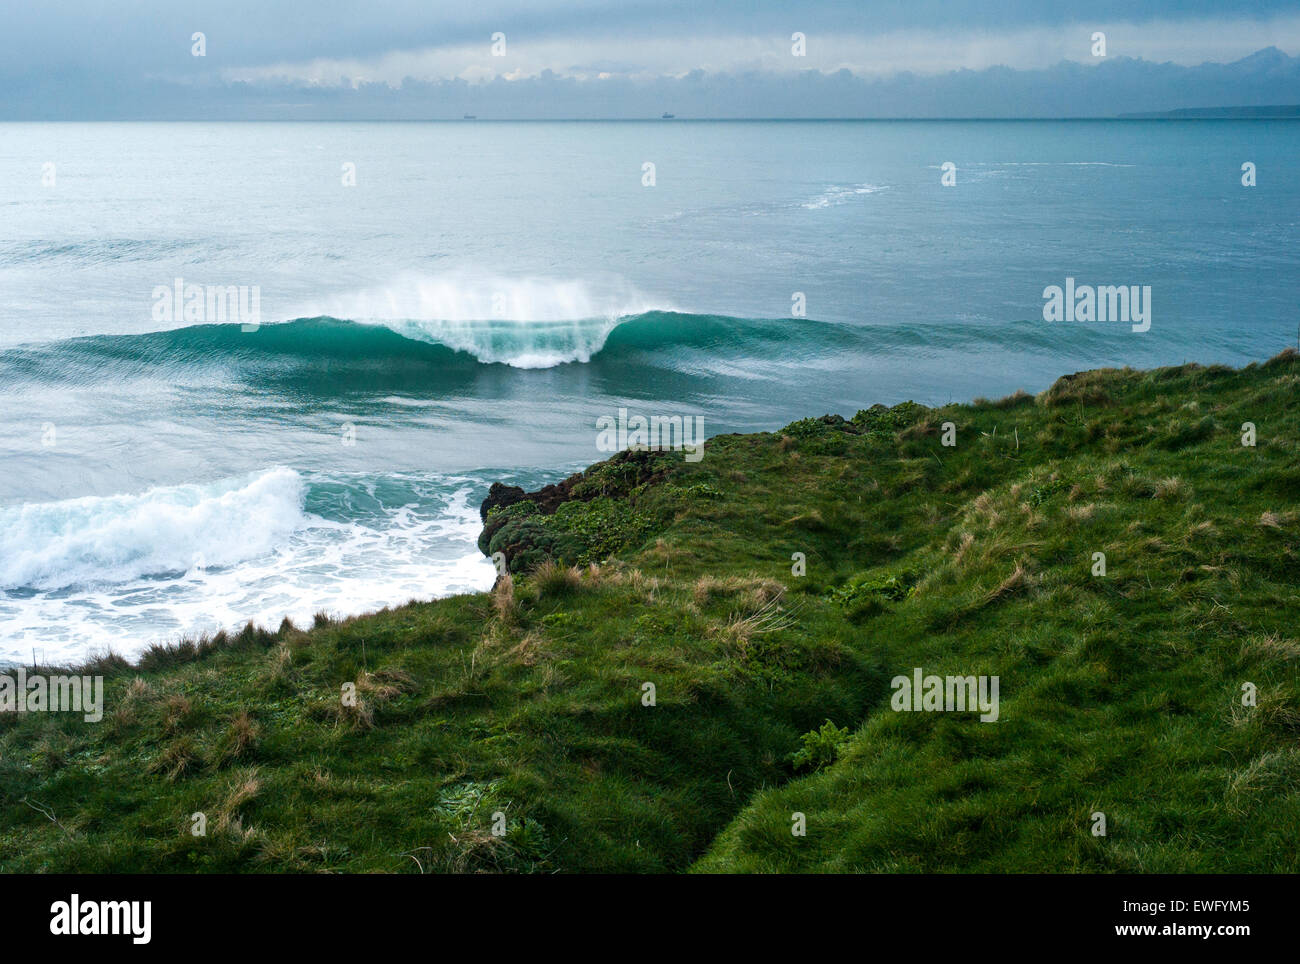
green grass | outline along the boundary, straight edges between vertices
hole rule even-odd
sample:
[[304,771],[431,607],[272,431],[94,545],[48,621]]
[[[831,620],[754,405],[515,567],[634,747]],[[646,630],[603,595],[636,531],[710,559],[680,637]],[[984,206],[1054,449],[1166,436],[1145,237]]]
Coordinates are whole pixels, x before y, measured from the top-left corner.
[[[1300,361],[1287,353],[1262,366],[1083,372],[1040,394],[931,410],[911,404],[795,423],[782,432],[714,438],[698,464],[673,453],[628,453],[592,469],[553,515],[511,506],[492,522],[492,540],[518,571],[493,590],[304,628],[256,629],[146,654],[138,666],[108,659],[105,720],[92,725],[71,714],[0,715],[0,869],[7,871],[893,871],[1205,872],[1300,871],[1300,647],[1293,618],[1300,600],[1300,426],[1294,413]],[[982,724],[974,713],[893,713],[889,680],[916,667],[935,674],[1000,676],[1000,720]],[[1240,444],[1245,421],[1257,425],[1257,446]],[[1241,705],[1244,682],[1258,687],[1257,706]],[[941,445],[944,422],[956,424],[957,446]],[[1092,835],[1095,811],[1106,814],[1107,836]],[[792,814],[804,814],[807,836],[792,836]],[[1106,553],[1106,576],[1092,575],[1095,552]],[[194,813],[206,815],[206,836],[191,834]],[[345,683],[356,685],[356,706],[339,698]]]

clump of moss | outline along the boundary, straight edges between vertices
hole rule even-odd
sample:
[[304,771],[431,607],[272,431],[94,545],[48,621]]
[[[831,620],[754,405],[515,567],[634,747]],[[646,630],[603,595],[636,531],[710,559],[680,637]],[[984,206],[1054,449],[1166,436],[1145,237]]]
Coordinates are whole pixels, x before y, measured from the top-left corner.
[[535,493],[494,485],[497,498],[513,501],[484,503],[484,526],[477,543],[485,555],[504,554],[510,572],[530,572],[549,559],[568,565],[585,565],[602,560],[623,549],[639,545],[660,521],[637,507],[638,495],[654,480],[664,475],[672,463],[665,453],[629,450]]
[[585,565],[603,560],[629,546],[639,545],[655,529],[656,519],[621,500],[600,497],[589,501],[573,501],[562,503],[552,515],[542,515],[526,503],[519,503],[495,514],[493,518],[502,522],[480,546],[486,554],[504,553],[510,572],[530,572],[550,559],[566,565]]
[[852,421],[859,429],[873,439],[882,440],[892,440],[902,431],[920,420],[930,411],[927,407],[909,400],[890,407],[875,405],[868,409],[861,410],[853,416]]

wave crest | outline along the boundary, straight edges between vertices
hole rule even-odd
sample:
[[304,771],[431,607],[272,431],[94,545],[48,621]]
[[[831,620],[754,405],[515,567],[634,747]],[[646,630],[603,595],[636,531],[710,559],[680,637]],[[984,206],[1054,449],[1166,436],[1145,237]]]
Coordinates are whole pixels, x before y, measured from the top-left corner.
[[611,319],[580,319],[549,321],[395,321],[382,323],[386,327],[409,339],[440,345],[471,355],[483,364],[499,363],[522,369],[548,368],[571,362],[586,363],[603,348],[610,334],[625,318],[618,317]]
[[532,277],[510,278],[488,275],[458,275],[441,277],[405,276],[387,285],[325,299],[293,312],[294,318],[329,317],[386,327],[408,338],[441,345],[467,353],[484,363],[500,363],[520,368],[545,368],[569,362],[586,362],[601,349],[610,332],[625,318],[671,309],[667,304],[653,302],[622,280],[599,282]]

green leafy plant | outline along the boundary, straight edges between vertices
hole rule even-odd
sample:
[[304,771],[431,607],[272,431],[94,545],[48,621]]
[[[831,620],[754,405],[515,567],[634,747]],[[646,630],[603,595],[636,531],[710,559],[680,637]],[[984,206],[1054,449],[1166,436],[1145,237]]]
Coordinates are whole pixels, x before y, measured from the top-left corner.
[[850,741],[850,731],[846,728],[837,728],[831,720],[827,719],[820,728],[805,733],[801,738],[801,747],[791,755],[790,760],[796,771],[821,771],[836,762],[842,749]]

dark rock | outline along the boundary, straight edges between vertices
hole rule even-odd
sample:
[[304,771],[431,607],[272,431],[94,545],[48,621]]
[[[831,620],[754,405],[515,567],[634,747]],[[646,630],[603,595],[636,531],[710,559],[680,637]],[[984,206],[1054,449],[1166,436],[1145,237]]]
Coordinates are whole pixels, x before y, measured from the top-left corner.
[[828,414],[820,417],[818,420],[829,427],[851,434],[861,434],[860,428],[852,422],[837,414]]
[[489,513],[492,508],[509,506],[522,500],[526,497],[525,490],[518,486],[505,485],[499,482],[494,482],[491,486],[487,497],[483,502],[480,508],[481,521],[486,521]]

